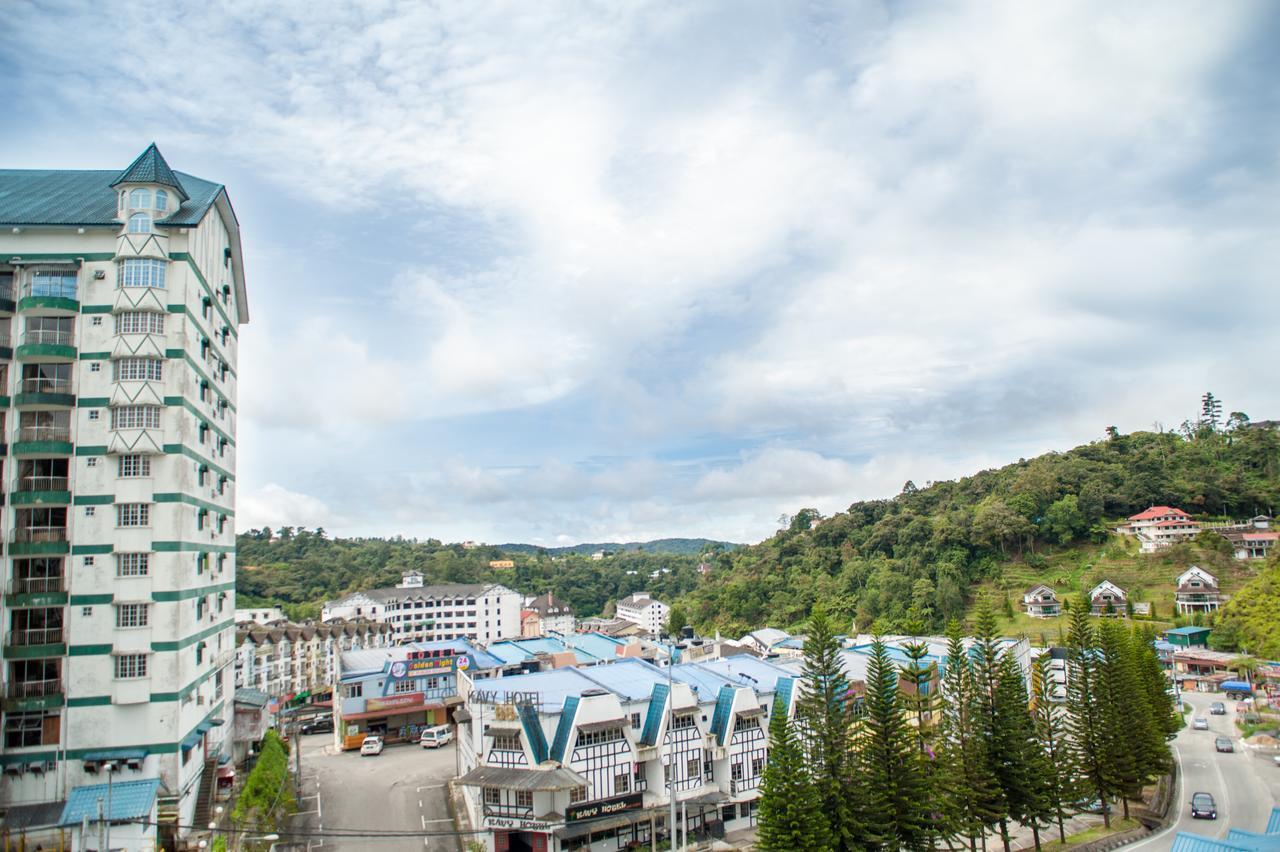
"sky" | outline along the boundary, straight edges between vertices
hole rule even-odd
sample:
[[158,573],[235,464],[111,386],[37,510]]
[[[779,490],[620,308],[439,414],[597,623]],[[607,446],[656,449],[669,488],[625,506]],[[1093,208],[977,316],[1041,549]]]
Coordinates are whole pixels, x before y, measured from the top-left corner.
[[550,2],[76,2],[7,0],[0,52],[0,165],[11,168],[123,168],[153,139],[175,169],[226,184],[242,226],[251,320],[240,332],[237,527],[321,526],[335,534],[554,544],[696,536],[751,543],[773,534],[780,516],[809,506],[828,514],[864,500],[1101,438],[1104,429],[1173,428],[1196,413],[1204,390],[1255,419],[1280,418],[1276,318],[1280,313],[1280,5],[1259,2]]

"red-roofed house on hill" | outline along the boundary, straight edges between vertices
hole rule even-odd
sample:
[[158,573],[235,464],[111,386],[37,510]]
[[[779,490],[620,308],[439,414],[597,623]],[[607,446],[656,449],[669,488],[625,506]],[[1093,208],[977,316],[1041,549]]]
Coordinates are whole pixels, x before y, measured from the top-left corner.
[[1128,523],[1119,527],[1116,531],[1126,534],[1136,535],[1139,539],[1141,552],[1150,553],[1196,537],[1201,531],[1200,525],[1186,512],[1177,508],[1165,506],[1153,506],[1128,518]]

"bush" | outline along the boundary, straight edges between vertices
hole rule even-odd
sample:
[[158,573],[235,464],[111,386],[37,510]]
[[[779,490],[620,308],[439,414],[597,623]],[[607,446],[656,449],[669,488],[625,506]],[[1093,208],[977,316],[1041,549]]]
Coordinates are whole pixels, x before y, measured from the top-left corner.
[[238,829],[250,825],[255,830],[275,829],[281,825],[282,819],[294,811],[295,804],[289,784],[287,746],[273,729],[268,731],[262,742],[262,747],[256,763],[249,774],[231,815],[232,821]]

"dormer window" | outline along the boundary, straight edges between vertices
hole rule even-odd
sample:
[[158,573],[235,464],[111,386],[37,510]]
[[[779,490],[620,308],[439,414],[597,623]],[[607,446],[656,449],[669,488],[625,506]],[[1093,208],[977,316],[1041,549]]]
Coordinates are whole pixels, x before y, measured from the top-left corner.
[[157,190],[155,196],[155,210],[163,212],[167,210],[167,203],[168,195],[166,191],[162,190]]
[[129,206],[133,209],[151,209],[151,192],[147,189],[135,189],[130,192],[129,197]]
[[148,214],[141,213],[137,213],[129,217],[128,228],[129,233],[151,233],[152,220]]

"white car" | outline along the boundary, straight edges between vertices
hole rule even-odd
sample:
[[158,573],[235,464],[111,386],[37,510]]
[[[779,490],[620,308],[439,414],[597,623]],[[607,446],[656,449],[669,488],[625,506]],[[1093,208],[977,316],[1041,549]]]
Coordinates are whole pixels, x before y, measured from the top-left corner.
[[420,745],[424,748],[438,748],[447,744],[452,740],[452,730],[447,726],[436,726],[423,730],[420,737]]
[[375,756],[381,754],[384,748],[384,740],[379,736],[367,736],[363,741],[361,745],[360,752],[361,756]]

